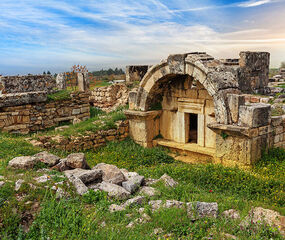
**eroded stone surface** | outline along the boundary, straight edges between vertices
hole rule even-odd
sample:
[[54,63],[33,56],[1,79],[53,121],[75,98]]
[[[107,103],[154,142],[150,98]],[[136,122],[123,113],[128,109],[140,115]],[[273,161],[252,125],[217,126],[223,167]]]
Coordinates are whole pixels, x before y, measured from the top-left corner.
[[72,170],[68,170],[63,173],[67,176],[73,175],[78,178],[81,179],[84,184],[94,183],[97,182],[97,183],[102,181],[102,171],[100,170],[94,169],[96,170],[90,170],[80,169],[79,168]]
[[108,196],[119,199],[121,199],[121,200],[129,198],[130,194],[131,193],[127,191],[122,187],[115,184],[104,181],[102,183],[98,184],[98,189],[99,189],[108,193]]
[[124,180],[125,182],[125,178],[123,174],[119,168],[113,165],[103,163],[99,163],[101,164],[98,164],[94,167],[91,169],[97,169],[102,170],[103,174],[103,178],[102,176],[103,181],[108,182],[115,184],[121,184]]
[[46,152],[48,151],[45,151],[38,153],[33,156],[39,159],[39,161],[40,161],[46,164],[50,167],[54,166],[55,165],[59,162],[60,158],[57,156],[53,154]]
[[240,215],[238,211],[234,209],[230,209],[225,211],[221,214],[224,216],[224,217],[232,219],[240,219]]
[[127,207],[135,205],[142,205],[142,204],[145,199],[145,197],[141,196],[136,196],[136,197],[129,199],[121,206],[126,207]]
[[161,176],[159,180],[162,180],[165,184],[166,186],[170,187],[174,187],[179,184],[177,183],[179,182],[177,182],[172,178],[168,175],[167,174],[163,174],[165,175]]
[[76,177],[73,175],[67,175],[68,179],[73,185],[75,187],[76,191],[79,195],[83,195],[88,192],[88,188],[82,181],[82,180],[77,177]]
[[38,158],[30,156],[25,156],[21,157],[17,157],[10,160],[8,166],[12,168],[21,169],[26,169],[33,168],[34,166],[39,160]]
[[24,182],[24,180],[22,179],[20,179],[16,181],[15,184],[15,191],[18,191]]
[[68,155],[66,159],[66,165],[71,168],[79,168],[88,169],[89,167],[86,161],[84,153],[75,153]]
[[128,191],[132,194],[132,193],[136,192],[141,185],[144,179],[144,177],[142,176],[136,175],[138,176],[135,176],[131,178],[128,179],[130,180],[123,182],[122,181],[122,186]]
[[140,189],[139,193],[150,197],[157,195],[161,194],[160,193],[160,191],[152,187],[144,186]]

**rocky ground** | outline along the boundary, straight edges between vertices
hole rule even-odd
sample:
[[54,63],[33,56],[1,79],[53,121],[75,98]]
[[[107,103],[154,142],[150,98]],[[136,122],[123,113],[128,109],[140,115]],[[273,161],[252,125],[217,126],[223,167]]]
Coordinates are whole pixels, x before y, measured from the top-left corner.
[[[276,211],[259,207],[252,208],[245,217],[241,218],[239,210],[233,209],[228,209],[220,212],[218,202],[204,202],[200,201],[186,202],[170,199],[159,199],[162,193],[156,186],[163,185],[166,190],[174,191],[181,185],[166,173],[157,179],[151,178],[146,178],[138,173],[129,171],[111,164],[102,163],[96,164],[92,169],[88,164],[83,153],[74,153],[70,154],[65,158],[61,158],[53,154],[43,151],[31,156],[26,156],[16,157],[9,161],[8,168],[13,169],[24,169],[24,173],[16,175],[14,190],[17,192],[22,188],[24,184],[29,185],[31,189],[35,190],[40,187],[48,188],[53,191],[57,200],[72,198],[72,194],[64,189],[74,189],[74,193],[84,197],[96,196],[105,193],[109,202],[108,206],[105,211],[109,211],[110,214],[115,214],[122,213],[128,219],[125,223],[125,229],[134,229],[140,225],[152,222],[154,213],[167,209],[176,209],[181,211],[185,211],[188,221],[194,223],[200,219],[219,219],[223,221],[239,221],[239,229],[246,231],[250,230],[255,231],[265,226],[268,226],[279,231],[281,235],[285,236],[285,217]],[[39,203],[34,203],[30,211],[23,216],[22,224],[24,231],[28,232],[40,208]],[[172,233],[158,227],[153,229],[151,237],[160,239],[160,236],[177,239]],[[215,235],[210,233],[208,239],[241,239],[238,237],[227,232],[223,232]],[[35,171],[35,166],[39,166],[43,167],[36,171],[40,176],[30,178],[29,182],[20,177],[25,176],[25,171]],[[2,189],[9,182],[1,175],[0,185]],[[103,220],[100,225],[103,229],[107,224]],[[25,196],[18,195],[19,200]],[[133,209],[131,213],[127,213],[129,209]],[[190,239],[188,238],[178,238],[181,239]],[[33,204],[28,202],[25,204]]]

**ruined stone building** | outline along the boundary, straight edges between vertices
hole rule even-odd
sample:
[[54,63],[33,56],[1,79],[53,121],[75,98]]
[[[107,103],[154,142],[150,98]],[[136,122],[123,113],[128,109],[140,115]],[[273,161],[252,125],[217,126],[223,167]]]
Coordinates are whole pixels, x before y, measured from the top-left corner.
[[129,94],[129,109],[126,113],[130,126],[130,136],[138,143],[146,147],[151,147],[157,145],[164,146],[193,158],[202,160],[203,159],[230,165],[250,165],[260,158],[262,150],[272,146],[285,147],[284,125],[284,116],[271,117],[271,105],[260,102],[256,103],[254,94],[266,94],[267,90],[270,54],[266,52],[240,52],[240,59],[230,59],[218,60],[203,52],[197,52],[175,55],[171,55],[165,60],[150,68],[141,80],[139,88]]

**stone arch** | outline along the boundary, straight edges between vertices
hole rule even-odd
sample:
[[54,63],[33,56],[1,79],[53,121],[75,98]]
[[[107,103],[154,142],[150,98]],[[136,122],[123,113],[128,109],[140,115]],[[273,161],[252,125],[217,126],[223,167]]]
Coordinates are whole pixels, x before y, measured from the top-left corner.
[[191,77],[196,80],[199,81],[213,98],[215,107],[215,118],[218,123],[227,124],[231,124],[231,117],[227,101],[227,93],[239,93],[237,80],[231,69],[227,68],[219,61],[204,53],[191,53],[189,54],[170,55],[167,60],[165,60],[149,69],[149,70],[141,81],[136,98],[136,109],[142,111],[149,111],[150,109],[152,99],[159,94],[162,85],[176,77]]

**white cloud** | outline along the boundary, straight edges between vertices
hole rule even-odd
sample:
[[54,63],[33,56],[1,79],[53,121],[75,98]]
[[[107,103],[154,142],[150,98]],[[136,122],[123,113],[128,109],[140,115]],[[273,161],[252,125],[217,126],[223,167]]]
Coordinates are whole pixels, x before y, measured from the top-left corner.
[[[7,0],[1,0],[0,5],[1,10],[0,17],[0,36],[17,46],[12,47],[5,44],[0,45],[1,58],[0,63],[0,73],[8,73],[18,71],[26,73],[43,71],[48,69],[52,71],[64,71],[74,64],[87,64],[90,70],[106,67],[123,66],[129,64],[154,64],[171,53],[180,53],[192,51],[206,51],[217,57],[235,57],[242,50],[257,50],[278,52],[279,61],[282,52],[285,57],[285,33],[283,28],[277,31],[272,31],[272,26],[267,26],[265,21],[253,21],[252,26],[240,28],[235,21],[236,30],[231,29],[226,33],[220,32],[202,22],[190,25],[188,21],[178,23],[173,16],[179,13],[172,11],[158,0],[148,0],[144,3],[138,2],[128,3],[124,0],[112,1],[99,1],[95,3],[91,1],[84,2],[79,0],[77,5],[72,5],[65,2],[52,0],[38,1],[27,0],[15,4]],[[66,20],[66,17],[82,18],[84,21],[88,20],[88,24],[75,24]]]
[[274,2],[275,1],[269,0],[252,0],[238,4],[238,6],[243,7],[255,7],[266,4]]

